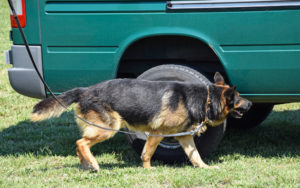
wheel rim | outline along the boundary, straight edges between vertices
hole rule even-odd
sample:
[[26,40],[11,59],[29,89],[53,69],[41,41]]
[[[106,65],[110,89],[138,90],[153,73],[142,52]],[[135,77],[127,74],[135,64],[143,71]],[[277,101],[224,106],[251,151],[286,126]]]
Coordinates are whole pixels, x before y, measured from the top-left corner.
[[[180,144],[177,142],[178,141],[173,138],[175,137],[167,137],[169,138],[165,138],[160,142],[159,146],[163,148],[171,149],[175,149],[180,147]],[[136,133],[137,138],[142,140],[145,141],[146,141],[147,137],[146,134],[139,132]]]
[[160,142],[159,146],[163,147],[164,148],[172,149],[176,149],[180,147],[180,145],[177,140],[173,139],[175,138],[173,137],[169,138],[165,138]]

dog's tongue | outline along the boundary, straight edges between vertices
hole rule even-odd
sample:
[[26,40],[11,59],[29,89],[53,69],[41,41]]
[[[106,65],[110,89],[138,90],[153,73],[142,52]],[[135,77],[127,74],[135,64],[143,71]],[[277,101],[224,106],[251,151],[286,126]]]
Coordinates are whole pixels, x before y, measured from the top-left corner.
[[238,111],[235,112],[240,116],[241,116],[243,115],[244,114]]

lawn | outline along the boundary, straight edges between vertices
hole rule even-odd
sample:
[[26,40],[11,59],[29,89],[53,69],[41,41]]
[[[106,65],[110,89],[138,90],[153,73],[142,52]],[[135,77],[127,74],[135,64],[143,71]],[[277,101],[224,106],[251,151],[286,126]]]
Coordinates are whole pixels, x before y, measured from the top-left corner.
[[61,118],[38,123],[33,123],[28,120],[33,106],[38,100],[22,96],[15,92],[9,84],[7,72],[11,65],[5,65],[3,51],[10,48],[9,36],[10,23],[7,1],[3,0],[0,4],[0,175],[0,187],[161,187],[246,187],[300,187],[300,103],[295,103],[276,105],[271,115],[258,127],[248,132],[229,130],[216,152],[204,159],[208,164],[220,166],[220,170],[195,169],[188,163],[170,165],[154,162],[155,170],[147,170],[142,168],[140,158],[129,146],[124,135],[119,134],[112,139],[93,147],[93,152],[100,164],[101,172],[95,173],[81,170],[78,159],[75,153],[75,142],[80,136],[71,113],[64,113]]

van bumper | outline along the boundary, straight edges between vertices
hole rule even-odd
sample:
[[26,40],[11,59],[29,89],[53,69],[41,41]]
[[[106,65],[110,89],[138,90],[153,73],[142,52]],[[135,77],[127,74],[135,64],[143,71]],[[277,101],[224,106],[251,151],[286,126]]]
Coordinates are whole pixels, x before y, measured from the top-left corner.
[[[5,53],[6,61],[14,66],[8,70],[9,79],[10,83],[14,90],[21,94],[29,97],[38,98],[45,98],[46,96],[45,92],[45,88],[43,84],[40,80],[32,64],[28,54],[24,45],[12,45],[11,50]],[[39,71],[43,77],[42,67],[41,46],[30,46],[30,50],[32,54]]]

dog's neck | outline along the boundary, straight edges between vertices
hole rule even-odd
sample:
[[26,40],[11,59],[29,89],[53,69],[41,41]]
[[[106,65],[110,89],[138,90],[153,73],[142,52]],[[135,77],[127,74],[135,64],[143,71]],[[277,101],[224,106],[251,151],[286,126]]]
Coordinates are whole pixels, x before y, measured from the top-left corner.
[[[215,95],[211,92],[215,92],[216,90],[216,89],[212,84],[211,88],[210,86],[207,86],[207,90],[208,94],[207,93],[206,109],[206,113],[204,119],[204,123],[207,125],[212,127],[217,126],[223,123],[224,122],[224,118],[220,118],[219,115],[220,111],[217,109],[220,109],[220,105],[216,102],[220,100],[215,98],[218,98],[218,94],[216,95]],[[213,100],[214,102],[214,103],[212,102]],[[217,91],[216,93],[218,93]]]
[[186,91],[190,93],[188,95],[192,97],[187,98],[187,104],[190,115],[190,120],[189,124],[199,124],[203,122],[210,122],[210,119],[213,119],[214,116],[212,115],[211,114],[214,109],[214,94],[213,96],[214,89],[212,85],[205,86],[203,85],[191,85],[194,87],[190,88],[187,88]]

